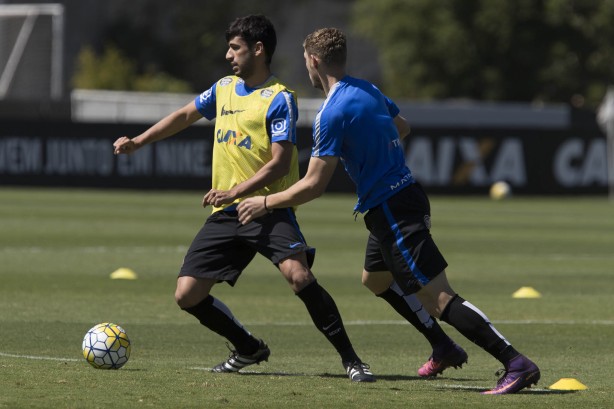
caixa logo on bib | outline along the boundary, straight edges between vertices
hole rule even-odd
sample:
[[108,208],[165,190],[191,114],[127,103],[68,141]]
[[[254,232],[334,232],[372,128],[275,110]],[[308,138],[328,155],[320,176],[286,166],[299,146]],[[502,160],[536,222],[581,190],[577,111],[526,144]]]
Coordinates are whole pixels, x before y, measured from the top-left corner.
[[228,145],[234,145],[238,147],[247,149],[251,151],[252,143],[250,135],[243,135],[239,132],[232,130],[227,130],[225,133],[221,128],[217,132],[216,139],[217,143],[224,143]]

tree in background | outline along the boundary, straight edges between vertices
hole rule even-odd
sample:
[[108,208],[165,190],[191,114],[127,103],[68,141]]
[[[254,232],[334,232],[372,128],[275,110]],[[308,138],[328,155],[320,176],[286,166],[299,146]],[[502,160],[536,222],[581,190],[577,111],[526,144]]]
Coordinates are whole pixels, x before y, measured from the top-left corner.
[[72,80],[74,88],[93,89],[124,90],[129,89],[136,76],[135,63],[128,59],[115,47],[111,46],[107,47],[103,55],[99,56],[91,46],[85,46],[80,53],[77,60],[75,73]]
[[378,46],[384,79],[383,90],[393,97],[424,99],[467,98],[480,100],[561,102],[594,107],[601,101],[608,83],[614,83],[614,0],[377,0],[356,0],[353,11],[353,28]]
[[75,88],[90,89],[123,90],[151,92],[191,92],[190,85],[186,82],[173,77],[164,72],[153,70],[138,74],[135,61],[127,57],[115,46],[109,44],[100,55],[95,52],[92,47],[86,46],[79,54],[72,84]]
[[105,9],[105,27],[100,36],[104,44],[86,45],[79,54],[72,83],[79,88],[117,89],[149,91],[190,92],[207,89],[218,78],[229,73],[228,63],[223,59],[226,51],[225,31],[231,21],[239,16],[252,13],[276,14],[274,4],[267,2],[259,4],[250,0],[209,0],[204,4],[196,6],[192,0],[177,0],[170,2],[163,0],[135,0],[130,2],[120,1],[110,1]]

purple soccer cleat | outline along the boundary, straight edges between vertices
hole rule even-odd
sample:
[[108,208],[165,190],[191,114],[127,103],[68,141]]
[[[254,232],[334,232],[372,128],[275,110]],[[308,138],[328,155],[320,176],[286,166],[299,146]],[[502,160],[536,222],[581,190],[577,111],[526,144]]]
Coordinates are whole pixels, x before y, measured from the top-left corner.
[[441,373],[446,369],[450,367],[459,368],[457,367],[462,367],[462,364],[466,363],[468,359],[467,353],[459,346],[456,343],[452,342],[444,347],[434,349],[432,354],[426,363],[422,367],[418,369],[418,375],[422,377],[434,377]]
[[497,381],[497,386],[493,389],[482,392],[482,394],[491,395],[509,394],[517,392],[524,388],[530,387],[532,384],[536,384],[540,378],[540,371],[537,365],[523,355],[518,355],[509,362],[502,377]]

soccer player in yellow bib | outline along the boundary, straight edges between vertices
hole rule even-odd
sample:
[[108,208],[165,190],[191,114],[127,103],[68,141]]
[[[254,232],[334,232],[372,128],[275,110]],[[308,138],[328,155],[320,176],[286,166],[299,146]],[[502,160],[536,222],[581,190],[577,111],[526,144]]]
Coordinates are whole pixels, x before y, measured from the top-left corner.
[[273,210],[258,221],[244,226],[238,220],[236,206],[245,197],[281,192],[299,179],[296,140],[297,105],[293,93],[271,73],[270,65],[276,44],[275,28],[265,16],[254,15],[236,19],[225,32],[228,48],[226,55],[234,74],[221,79],[190,103],[161,120],[143,133],[133,138],[121,137],[114,144],[114,154],[129,154],[148,144],[172,136],[201,118],[216,119],[212,168],[212,189],[203,196],[202,206],[213,205],[213,211],[191,244],[179,273],[175,295],[178,305],[199,320],[201,324],[225,338],[234,346],[228,358],[213,368],[213,372],[237,372],[247,366],[269,360],[270,350],[266,343],[252,335],[234,316],[228,307],[209,292],[217,282],[226,282],[233,286],[244,269],[259,252],[277,266],[295,293],[304,303],[315,325],[339,353],[343,367],[351,380],[357,382],[372,382],[376,379],[356,353],[348,337],[335,302],[326,290],[319,285],[310,269],[314,256],[314,249],[308,246],[298,226],[292,207]]

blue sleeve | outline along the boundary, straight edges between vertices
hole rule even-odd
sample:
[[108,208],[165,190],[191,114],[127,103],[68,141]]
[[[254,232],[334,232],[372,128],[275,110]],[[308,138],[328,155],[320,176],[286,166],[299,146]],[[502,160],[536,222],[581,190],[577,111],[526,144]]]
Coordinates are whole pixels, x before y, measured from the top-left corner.
[[389,111],[392,118],[395,118],[400,112],[400,110],[396,104],[390,99],[386,96],[384,94],[385,101]]
[[195,100],[195,104],[196,108],[200,114],[207,119],[210,120],[214,119],[216,116],[216,82],[213,86],[198,96]]
[[267,113],[267,130],[272,142],[289,141],[296,145],[296,124],[298,117],[298,110],[296,101],[292,94],[286,91],[282,91],[276,95],[271,104]]
[[371,84],[378,92],[382,94],[385,103],[387,107],[391,117],[394,118],[400,113],[400,110],[396,104],[389,98],[380,91],[375,85]]
[[335,110],[330,109],[323,110],[317,115],[314,123],[313,136],[312,156],[316,157],[325,156],[333,156],[340,157],[344,133],[343,126],[343,116]]

